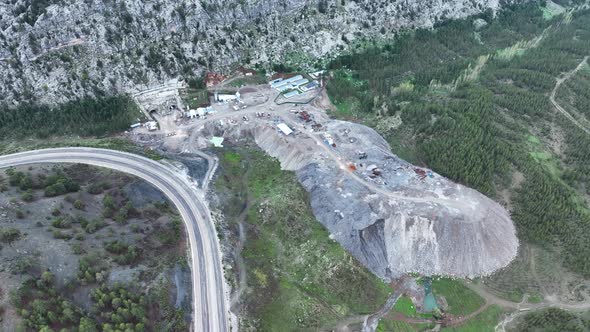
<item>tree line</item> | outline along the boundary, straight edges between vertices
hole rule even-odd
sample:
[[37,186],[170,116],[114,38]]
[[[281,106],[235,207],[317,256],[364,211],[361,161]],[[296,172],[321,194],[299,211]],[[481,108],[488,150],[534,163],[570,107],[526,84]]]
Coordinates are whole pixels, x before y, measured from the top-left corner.
[[57,136],[77,135],[85,137],[96,136],[103,136],[123,131],[129,128],[130,124],[138,120],[142,116],[137,106],[129,96],[121,95],[96,99],[89,97],[55,106],[32,104],[23,104],[17,107],[0,106],[0,139],[47,138]]

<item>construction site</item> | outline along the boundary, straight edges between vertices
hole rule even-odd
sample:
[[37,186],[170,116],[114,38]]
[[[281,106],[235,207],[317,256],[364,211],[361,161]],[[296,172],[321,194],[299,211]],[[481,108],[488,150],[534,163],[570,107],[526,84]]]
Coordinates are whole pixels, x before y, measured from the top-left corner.
[[[305,78],[301,75],[271,80],[266,84],[234,87],[226,83],[233,78],[208,87],[209,104],[195,109],[185,107],[179,93],[173,93],[175,105],[171,107],[170,92],[164,92],[159,111],[149,113],[158,124],[157,128],[140,125],[130,131],[129,135],[137,141],[168,151],[189,152],[252,140],[269,155],[278,159],[283,169],[296,172],[299,181],[310,194],[314,215],[330,232],[335,239],[376,275],[386,280],[392,280],[412,271],[425,275],[441,275],[461,277],[473,277],[487,275],[509,264],[516,256],[518,245],[515,229],[507,211],[495,202],[476,191],[455,183],[430,170],[412,165],[393,154],[388,144],[377,132],[363,125],[330,119],[325,110],[330,103],[320,82],[307,73]],[[154,107],[154,98],[149,98],[150,103],[140,106],[147,110]],[[298,95],[284,96],[291,91],[298,91]]]
[[[127,132],[129,138],[143,146],[167,154],[205,156],[210,167],[202,188],[214,180],[220,157],[231,151],[253,148],[279,161],[281,170],[294,172],[295,179],[308,194],[310,212],[327,230],[330,241],[335,241],[377,278],[395,288],[379,311],[365,317],[361,325],[368,331],[374,331],[378,323],[404,293],[424,312],[434,312],[438,305],[431,292],[407,275],[471,278],[491,275],[509,265],[517,256],[519,245],[514,224],[505,208],[477,191],[456,183],[427,168],[413,165],[397,157],[383,137],[365,125],[330,118],[329,110],[335,109],[327,95],[323,72],[252,78],[248,73],[238,72],[234,76],[208,75],[202,90],[190,88],[182,81],[169,82],[146,91],[137,92],[133,97],[149,121],[133,124]],[[245,303],[254,298],[247,294],[251,281],[246,280],[247,270],[240,249],[247,238],[240,223],[239,234],[221,231],[224,265],[229,275],[232,292],[232,312],[241,317]],[[451,315],[438,318],[439,322],[460,323],[462,319]],[[260,212],[265,210],[265,204],[251,207]],[[210,199],[216,200],[217,192],[210,192]],[[345,324],[352,326],[361,322],[355,320]]]

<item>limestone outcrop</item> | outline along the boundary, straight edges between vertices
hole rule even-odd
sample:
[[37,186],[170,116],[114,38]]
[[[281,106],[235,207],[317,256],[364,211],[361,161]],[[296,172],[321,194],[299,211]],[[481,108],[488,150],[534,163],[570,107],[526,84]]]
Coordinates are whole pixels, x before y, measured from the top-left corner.
[[[114,1],[108,0],[38,0],[14,0],[0,4],[0,103],[30,101],[54,104],[86,96],[132,92],[166,82],[170,79],[188,79],[197,77],[206,71],[227,72],[235,65],[253,66],[258,63],[266,65],[271,62],[302,67],[313,67],[319,58],[325,59],[345,49],[359,37],[390,37],[402,28],[429,27],[440,20],[464,17],[490,9],[495,12],[500,6],[499,0],[394,0],[290,0],[272,1],[250,0],[203,0],[199,1],[139,0]],[[527,0],[509,0],[502,3],[522,2]]]

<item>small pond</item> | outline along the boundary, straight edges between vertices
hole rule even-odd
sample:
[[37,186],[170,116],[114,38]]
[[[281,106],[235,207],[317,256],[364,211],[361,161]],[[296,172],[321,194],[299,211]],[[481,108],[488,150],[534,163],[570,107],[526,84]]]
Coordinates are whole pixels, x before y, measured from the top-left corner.
[[425,312],[431,312],[438,308],[437,302],[435,297],[432,291],[432,282],[430,278],[424,278],[424,284],[423,282],[425,292],[424,303],[423,307]]

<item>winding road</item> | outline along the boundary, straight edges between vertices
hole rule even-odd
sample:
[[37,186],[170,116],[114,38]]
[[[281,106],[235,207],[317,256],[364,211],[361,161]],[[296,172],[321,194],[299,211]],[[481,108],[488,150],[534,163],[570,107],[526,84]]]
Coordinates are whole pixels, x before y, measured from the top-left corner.
[[230,331],[228,301],[221,261],[220,249],[214,225],[210,217],[210,212],[196,188],[185,179],[164,165],[144,157],[128,153],[103,149],[77,147],[36,150],[8,155],[0,156],[0,168],[22,165],[44,163],[79,163],[108,168],[134,175],[150,183],[162,191],[174,204],[181,215],[186,227],[190,245],[193,294],[193,331]]

